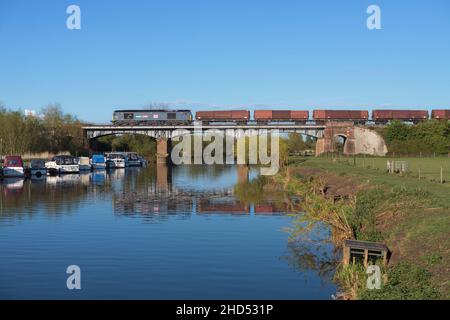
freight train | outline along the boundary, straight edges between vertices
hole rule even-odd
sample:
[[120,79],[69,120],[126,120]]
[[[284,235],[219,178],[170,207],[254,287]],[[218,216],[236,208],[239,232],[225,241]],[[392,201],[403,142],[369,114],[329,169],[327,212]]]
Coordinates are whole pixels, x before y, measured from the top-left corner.
[[[264,124],[284,122],[299,124],[304,124],[309,121],[313,121],[317,124],[323,124],[330,121],[343,121],[352,122],[356,124],[364,124],[370,121],[376,124],[385,124],[393,120],[398,120],[407,122],[418,123],[427,119],[450,120],[450,109],[437,109],[431,111],[431,118],[427,110],[372,110],[372,116],[370,120],[368,110],[313,110],[311,120],[309,111],[305,110],[255,110],[252,119],[249,110],[205,111],[197,111],[195,114],[195,120],[200,121],[204,124],[217,123],[229,123],[242,124],[253,123]],[[190,125],[194,120],[191,110],[159,110],[114,110],[112,122],[116,126],[161,125]]]

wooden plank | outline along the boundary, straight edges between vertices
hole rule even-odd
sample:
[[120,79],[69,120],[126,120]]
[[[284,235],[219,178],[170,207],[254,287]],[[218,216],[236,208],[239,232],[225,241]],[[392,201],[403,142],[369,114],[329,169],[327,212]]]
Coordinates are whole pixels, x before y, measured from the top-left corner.
[[361,249],[365,250],[366,249],[371,250],[388,251],[388,249],[386,245],[381,243],[365,241],[353,240],[346,240],[344,244],[346,246],[356,249]]

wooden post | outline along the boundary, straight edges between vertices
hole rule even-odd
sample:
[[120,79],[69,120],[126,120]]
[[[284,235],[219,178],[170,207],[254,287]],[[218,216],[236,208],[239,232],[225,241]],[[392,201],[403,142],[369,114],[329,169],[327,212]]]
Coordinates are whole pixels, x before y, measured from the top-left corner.
[[419,166],[418,177],[419,175],[419,180],[421,180],[421,170]]
[[364,266],[367,267],[368,265],[368,249],[364,249]]
[[350,248],[348,246],[344,245],[343,248],[343,263],[344,265],[348,265],[350,261]]
[[443,184],[443,167],[441,167],[440,174],[440,183]]
[[383,263],[386,268],[387,265],[387,251],[383,251]]

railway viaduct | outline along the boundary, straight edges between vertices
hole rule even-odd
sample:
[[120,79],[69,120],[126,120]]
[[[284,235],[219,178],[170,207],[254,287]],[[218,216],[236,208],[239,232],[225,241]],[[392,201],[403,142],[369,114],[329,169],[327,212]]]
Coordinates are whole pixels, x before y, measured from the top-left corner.
[[298,133],[316,138],[317,139],[316,150],[316,155],[334,151],[334,138],[341,137],[344,141],[344,154],[348,155],[363,154],[384,156],[387,152],[387,147],[382,137],[377,133],[367,127],[361,126],[356,126],[351,122],[328,122],[324,124],[305,124],[301,125],[293,124],[253,124],[241,125],[231,124],[227,125],[211,124],[201,126],[197,124],[187,125],[122,126],[104,125],[95,125],[83,127],[85,135],[88,140],[94,140],[102,136],[128,134],[139,134],[148,136],[157,140],[157,163],[165,163],[169,159],[171,148],[171,139],[188,134],[203,134],[207,131],[218,131],[227,136],[231,136],[237,139],[246,136],[251,136],[265,134],[272,130],[276,130],[280,133]]

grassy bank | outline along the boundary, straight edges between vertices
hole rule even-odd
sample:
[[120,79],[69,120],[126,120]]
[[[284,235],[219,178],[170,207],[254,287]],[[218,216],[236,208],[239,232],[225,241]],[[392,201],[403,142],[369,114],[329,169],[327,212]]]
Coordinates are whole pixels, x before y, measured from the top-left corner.
[[[387,174],[382,167],[354,166],[352,162],[322,158],[307,158],[292,164],[275,179],[290,193],[294,193],[302,197],[305,214],[299,216],[294,229],[299,234],[309,229],[314,222],[325,221],[332,226],[334,240],[337,245],[345,238],[385,242],[393,253],[388,267],[384,272],[386,281],[381,290],[366,290],[366,271],[357,266],[340,267],[336,273],[335,278],[348,297],[355,299],[426,299],[449,298],[450,286],[448,279],[450,219],[450,183],[441,184],[429,179],[419,179],[412,175],[402,176]],[[386,159],[376,160],[386,165]]]
[[426,157],[365,157],[359,156],[357,157],[336,157],[334,161],[347,164],[361,168],[374,169],[382,171],[386,171],[388,160],[399,161],[406,161],[408,168],[408,172],[406,175],[413,178],[422,179],[440,183],[441,171],[442,171],[443,182],[450,184],[450,157],[446,156]]

